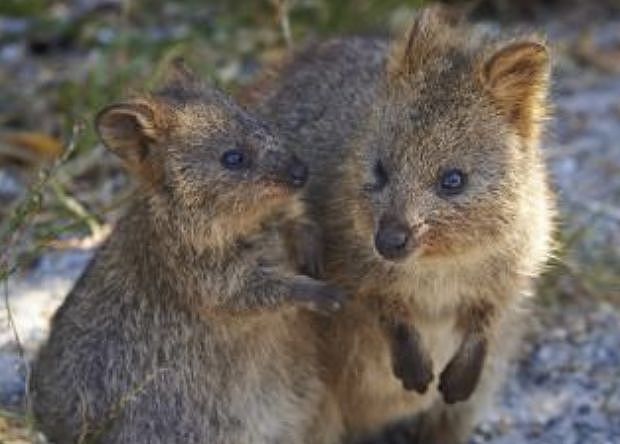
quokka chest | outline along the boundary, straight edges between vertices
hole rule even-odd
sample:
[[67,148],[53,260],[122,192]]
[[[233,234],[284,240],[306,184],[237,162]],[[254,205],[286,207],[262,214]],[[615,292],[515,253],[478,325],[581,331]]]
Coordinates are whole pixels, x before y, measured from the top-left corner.
[[[345,355],[335,356],[332,365],[338,366],[335,371],[340,373],[337,384],[337,391],[341,409],[347,429],[370,433],[399,418],[407,418],[430,407],[441,395],[437,388],[439,374],[457,349],[461,339],[452,327],[451,319],[445,319],[440,322],[431,322],[420,317],[416,318],[421,335],[434,363],[434,379],[425,394],[405,390],[400,380],[394,376],[389,347],[384,335],[376,325],[376,314],[371,312],[359,313],[349,317],[355,319],[356,323],[350,324],[345,321],[338,328],[339,332],[332,340],[341,342],[340,347],[347,347],[350,352]],[[341,318],[349,316],[345,311]]]
[[[431,280],[412,282],[396,287],[392,285],[390,291],[362,293],[340,316],[337,327],[337,341],[341,341],[349,352],[340,362],[343,369],[339,383],[346,419],[351,429],[372,431],[374,427],[401,417],[409,417],[416,412],[426,409],[442,396],[437,387],[440,374],[457,350],[463,339],[463,334],[456,327],[457,307],[460,300],[459,283],[451,279],[436,281]],[[401,381],[394,374],[391,348],[378,320],[379,314],[370,298],[397,298],[410,312],[410,320],[420,334],[422,345],[428,352],[433,363],[433,381],[424,394],[404,389]]]

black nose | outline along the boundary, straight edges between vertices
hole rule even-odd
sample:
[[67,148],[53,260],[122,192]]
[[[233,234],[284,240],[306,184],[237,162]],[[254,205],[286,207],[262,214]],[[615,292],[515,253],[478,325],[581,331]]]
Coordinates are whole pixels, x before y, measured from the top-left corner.
[[385,258],[391,260],[397,260],[405,258],[409,252],[408,244],[411,233],[410,229],[404,224],[396,222],[381,222],[375,237],[375,246],[378,252]]
[[288,174],[290,182],[293,186],[298,187],[302,187],[306,183],[308,176],[308,169],[306,165],[296,157],[294,157],[291,162],[288,168]]

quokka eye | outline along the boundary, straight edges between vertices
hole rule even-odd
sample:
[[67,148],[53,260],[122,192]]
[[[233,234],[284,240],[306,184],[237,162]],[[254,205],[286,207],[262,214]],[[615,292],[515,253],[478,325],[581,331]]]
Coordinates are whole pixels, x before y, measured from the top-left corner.
[[451,169],[446,171],[441,174],[439,186],[441,194],[450,196],[460,194],[465,188],[467,180],[466,174],[462,171],[458,169]]
[[227,169],[232,170],[238,170],[246,168],[249,166],[249,159],[246,153],[241,150],[237,149],[233,149],[227,151],[222,155],[221,160],[222,165]]
[[382,190],[386,185],[388,181],[388,176],[382,162],[379,160],[374,164],[373,170],[374,182],[364,185],[364,190],[371,192],[377,192]]

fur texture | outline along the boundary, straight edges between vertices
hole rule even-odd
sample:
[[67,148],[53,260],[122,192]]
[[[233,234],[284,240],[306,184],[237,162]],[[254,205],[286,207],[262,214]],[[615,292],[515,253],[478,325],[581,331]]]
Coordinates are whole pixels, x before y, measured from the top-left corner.
[[[316,330],[322,339],[326,381],[337,400],[343,438],[347,442],[377,433],[388,424],[416,419],[408,435],[411,443],[448,444],[464,441],[495,390],[518,341],[525,300],[550,251],[553,204],[538,143],[542,121],[545,116],[550,59],[545,44],[536,38],[496,41],[478,35],[438,8],[422,11],[406,35],[390,46],[381,40],[342,39],[312,47],[281,69],[278,86],[266,92],[257,109],[276,122],[290,148],[309,164],[313,178],[306,194],[314,216],[324,229],[327,278],[349,289],[356,297],[332,319],[317,319]],[[385,227],[397,227],[409,236],[397,260],[377,251],[378,239]],[[444,193],[441,184],[446,171],[462,171],[465,187],[457,193]]]
[[[295,273],[283,235],[290,225],[304,224],[297,193],[306,170],[295,157],[285,151],[271,129],[238,107],[222,93],[199,84],[183,67],[178,67],[165,89],[154,96],[127,101],[104,109],[97,118],[97,129],[105,145],[118,155],[138,178],[140,187],[129,209],[53,318],[50,338],[42,348],[33,368],[32,389],[35,415],[45,435],[58,444],[95,442],[100,443],[322,443],[312,430],[325,394],[317,363],[317,353],[306,308],[331,311],[339,306],[342,293],[320,282]],[[243,153],[242,168],[224,168],[224,157],[231,148]]]

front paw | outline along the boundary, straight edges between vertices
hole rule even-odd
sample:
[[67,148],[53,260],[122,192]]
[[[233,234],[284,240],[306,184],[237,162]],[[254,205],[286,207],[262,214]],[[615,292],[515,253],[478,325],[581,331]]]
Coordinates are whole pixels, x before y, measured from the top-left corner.
[[345,293],[340,289],[321,281],[304,276],[297,276],[292,286],[291,295],[299,305],[310,310],[325,313],[330,313],[340,310],[345,300]]
[[323,253],[321,247],[318,245],[310,243],[311,244],[305,244],[297,250],[297,256],[296,261],[299,272],[310,277],[319,278],[324,275]]
[[321,278],[324,274],[324,256],[322,236],[321,230],[314,224],[307,223],[296,226],[294,232],[295,240],[293,238],[296,264],[300,273],[315,278]]
[[425,393],[433,379],[432,361],[429,355],[422,345],[420,336],[416,329],[412,326],[402,323],[395,325],[392,342],[392,362],[394,375],[401,380],[404,388],[409,391],[414,390],[421,394]]
[[487,343],[486,338],[478,335],[474,335],[466,337],[454,356],[440,375],[439,391],[443,394],[444,401],[449,404],[467,400],[473,393],[477,385],[480,378],[486,355]]

